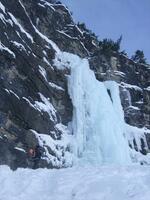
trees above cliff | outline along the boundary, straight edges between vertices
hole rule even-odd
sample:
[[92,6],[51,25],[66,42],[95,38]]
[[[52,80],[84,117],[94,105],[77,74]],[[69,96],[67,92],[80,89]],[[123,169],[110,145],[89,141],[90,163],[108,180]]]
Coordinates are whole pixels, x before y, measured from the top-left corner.
[[145,64],[147,64],[145,56],[143,51],[139,50],[137,50],[133,56],[131,58],[132,60],[138,63]]
[[112,39],[108,39],[106,38],[101,41],[99,41],[99,47],[101,48],[102,52],[107,53],[108,51],[108,53],[112,51],[119,52],[120,48],[120,45],[122,40],[122,36],[121,35],[117,41],[113,41]]
[[[115,41],[114,40],[109,38],[105,38],[102,40],[91,30],[86,27],[85,23],[82,23],[78,22],[77,25],[78,27],[83,33],[85,47],[86,47],[90,46],[90,48],[91,49],[93,48],[91,47],[93,45],[92,41],[94,40],[97,45],[97,49],[95,51],[94,49],[93,55],[97,54],[99,52],[108,56],[111,56],[113,52],[116,52],[120,54],[128,57],[128,55],[126,51],[124,50],[122,51],[121,49],[122,35]],[[147,64],[147,59],[146,59],[143,51],[141,50],[136,50],[134,54],[134,55],[131,56],[131,59],[135,62],[142,64]],[[89,51],[89,48],[87,48],[88,49]],[[89,45],[90,44],[92,45]]]

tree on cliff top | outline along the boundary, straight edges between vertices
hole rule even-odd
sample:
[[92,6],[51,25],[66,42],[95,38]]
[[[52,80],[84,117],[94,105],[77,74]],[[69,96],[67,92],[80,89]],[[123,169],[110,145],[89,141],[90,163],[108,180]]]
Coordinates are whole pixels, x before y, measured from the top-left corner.
[[144,55],[144,52],[140,50],[137,50],[133,56],[131,58],[132,60],[138,63],[145,64],[147,64],[146,59]]
[[122,39],[122,34],[117,41],[113,41],[112,39],[107,39],[107,38],[102,40],[102,41],[99,42],[99,45],[103,53],[108,53],[113,51],[118,52],[119,52],[120,48],[120,46]]

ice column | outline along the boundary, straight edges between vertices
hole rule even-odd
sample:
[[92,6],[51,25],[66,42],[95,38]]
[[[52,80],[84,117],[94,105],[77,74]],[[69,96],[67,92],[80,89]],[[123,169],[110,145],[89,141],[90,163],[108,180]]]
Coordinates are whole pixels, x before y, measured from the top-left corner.
[[[100,164],[104,163],[115,164],[126,164],[130,163],[129,148],[126,140],[124,136],[124,125],[125,127],[123,112],[120,100],[118,84],[112,81],[103,83],[96,80],[94,73],[89,68],[88,60],[77,57],[73,59],[77,60],[71,64],[71,74],[69,78],[68,84],[70,96],[71,97],[74,109],[73,112],[73,120],[72,124],[76,142],[75,147],[75,154],[79,159],[79,163],[83,163]],[[111,98],[108,93],[108,88],[110,92]]]

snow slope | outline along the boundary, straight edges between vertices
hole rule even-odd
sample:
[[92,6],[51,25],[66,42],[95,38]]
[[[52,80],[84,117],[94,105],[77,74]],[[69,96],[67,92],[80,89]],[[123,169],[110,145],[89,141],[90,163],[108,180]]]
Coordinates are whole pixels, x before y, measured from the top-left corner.
[[19,169],[14,172],[5,166],[0,166],[0,183],[1,187],[0,194],[0,200],[62,200],[132,200],[150,200],[150,171],[149,167],[133,165],[126,167],[119,167],[115,166],[109,167],[105,166],[97,167],[75,168],[71,168],[58,170],[38,169],[39,170]]

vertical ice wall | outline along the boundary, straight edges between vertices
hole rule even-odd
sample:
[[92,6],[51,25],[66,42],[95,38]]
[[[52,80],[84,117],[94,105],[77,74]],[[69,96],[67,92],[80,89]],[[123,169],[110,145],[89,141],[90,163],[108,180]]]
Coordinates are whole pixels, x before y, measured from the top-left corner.
[[[118,87],[116,83],[111,81],[103,83],[98,81],[95,77],[94,72],[89,69],[89,65],[87,59],[81,59],[77,56],[70,54],[66,53],[62,53],[59,57],[55,62],[59,68],[62,64],[67,65],[71,68],[71,74],[68,81],[68,85],[70,97],[71,97],[74,109],[73,112],[73,120],[72,122],[73,132],[75,136],[75,140],[74,151],[79,162],[82,163],[100,164],[104,163],[115,164],[128,164],[130,160],[128,145],[124,137],[124,120],[123,111],[121,106]],[[108,88],[110,95],[108,94]]]

